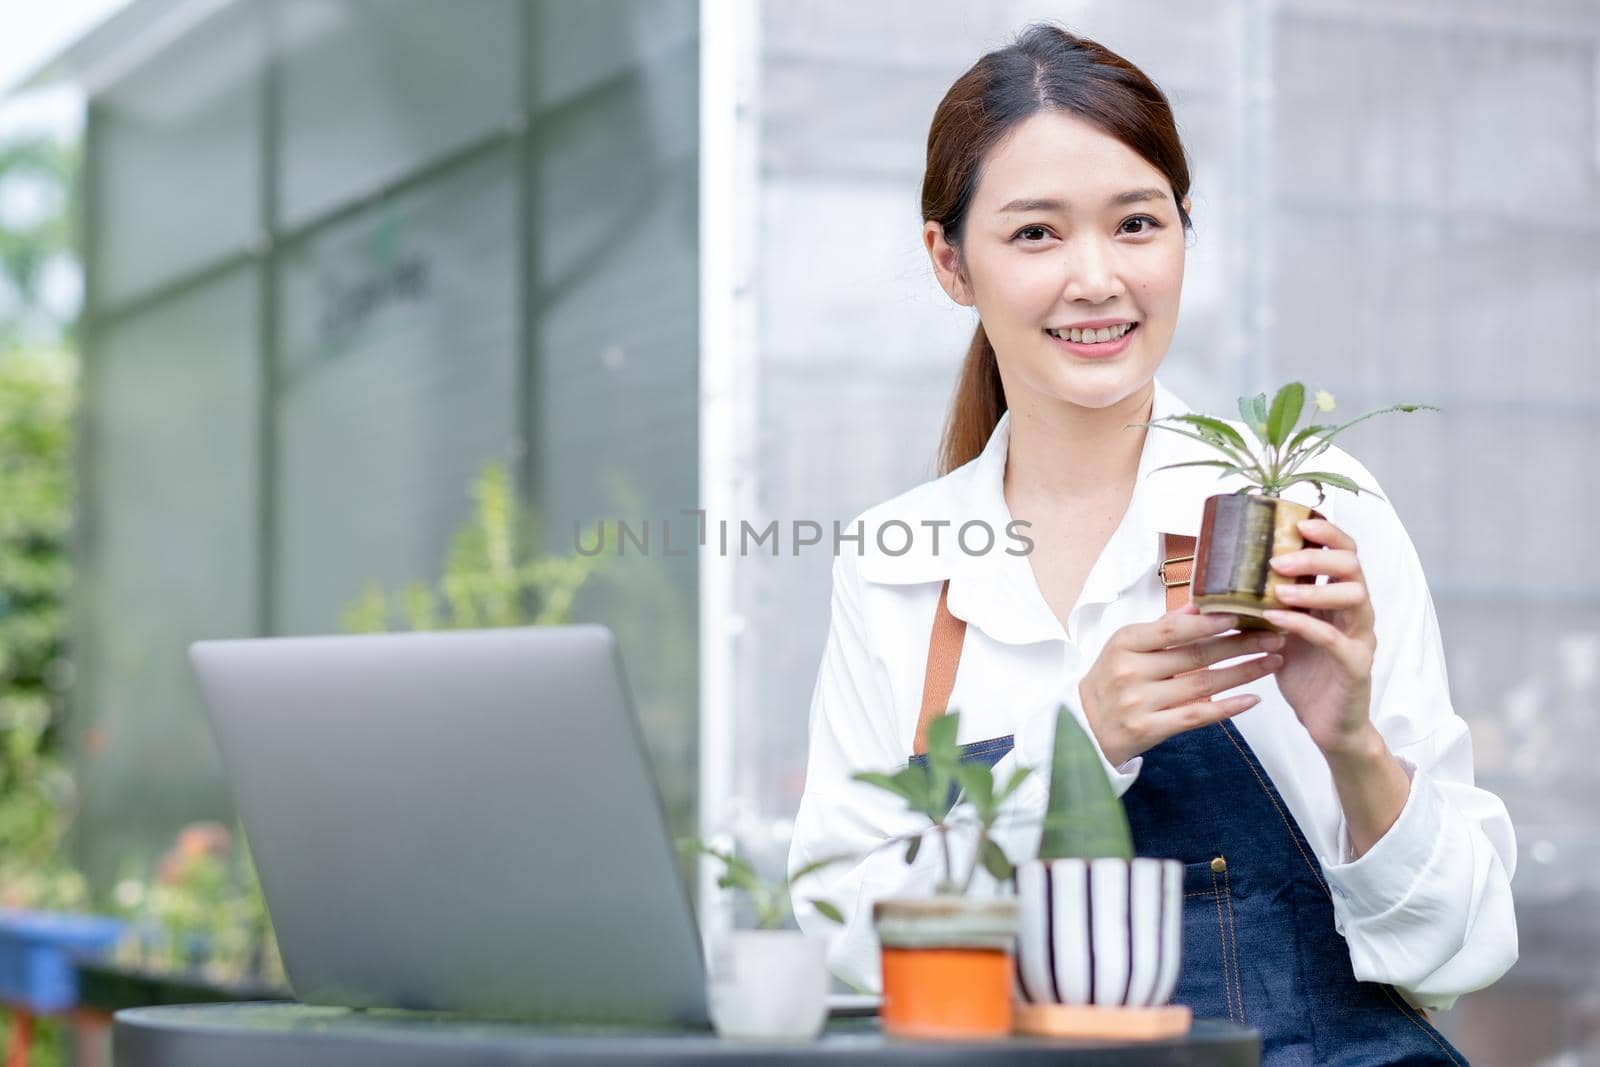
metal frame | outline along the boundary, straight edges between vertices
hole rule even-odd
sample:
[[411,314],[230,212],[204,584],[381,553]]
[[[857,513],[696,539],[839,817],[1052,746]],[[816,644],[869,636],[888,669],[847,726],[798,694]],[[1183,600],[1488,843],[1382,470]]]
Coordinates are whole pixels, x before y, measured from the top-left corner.
[[258,268],[258,341],[257,474],[256,499],[258,508],[256,586],[256,628],[261,635],[275,633],[277,617],[276,554],[272,549],[277,518],[276,451],[276,417],[279,388],[277,371],[279,339],[278,318],[280,290],[275,237],[281,224],[277,175],[281,148],[281,61],[278,53],[279,27],[276,4],[261,5],[262,29],[268,42],[260,86],[261,179],[259,212],[262,231],[258,251],[262,261]]
[[[758,344],[756,288],[760,174],[760,6],[743,0],[702,0],[700,11],[700,129],[699,222],[700,262],[699,480],[702,507],[708,517],[754,514]],[[736,788],[736,722],[734,714],[740,634],[742,630],[734,558],[703,550],[699,570],[700,597],[699,822],[703,839],[723,831]],[[710,863],[701,862],[698,892],[702,931],[708,940],[721,934],[732,922]]]

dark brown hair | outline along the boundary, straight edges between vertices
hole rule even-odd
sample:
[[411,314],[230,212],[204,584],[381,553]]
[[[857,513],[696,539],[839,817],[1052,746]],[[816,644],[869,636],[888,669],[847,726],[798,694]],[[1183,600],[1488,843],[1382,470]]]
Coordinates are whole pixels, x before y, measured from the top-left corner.
[[[1140,69],[1103,46],[1048,22],[1026,26],[1011,45],[985,54],[951,86],[936,110],[929,133],[921,201],[923,220],[940,222],[947,242],[959,253],[964,224],[987,155],[1017,124],[1040,111],[1066,110],[1119,140],[1163,173],[1171,185],[1184,231],[1193,227],[1181,204],[1191,185],[1188,164],[1166,96]],[[939,472],[947,473],[979,455],[1007,406],[995,353],[980,322],[964,358],[940,447]]]

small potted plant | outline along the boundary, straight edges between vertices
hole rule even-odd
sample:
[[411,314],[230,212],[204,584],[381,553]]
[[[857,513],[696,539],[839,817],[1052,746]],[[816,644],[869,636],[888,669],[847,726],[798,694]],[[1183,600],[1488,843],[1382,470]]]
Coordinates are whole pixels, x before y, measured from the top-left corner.
[[[886,847],[905,845],[904,861],[914,863],[928,834],[934,835],[943,855],[943,874],[932,897],[877,900],[872,913],[881,951],[883,998],[881,1020],[884,1032],[897,1038],[976,1039],[1010,1034],[1013,1025],[1012,968],[1017,905],[1014,898],[975,899],[967,895],[980,865],[999,881],[1009,882],[1013,866],[991,834],[1003,803],[1026,779],[1028,768],[1017,768],[1002,787],[997,788],[989,765],[960,761],[957,739],[959,712],[949,712],[930,721],[926,764],[914,763],[893,774],[862,772],[853,777],[896,794],[930,823],[925,829],[892,840]],[[957,870],[948,835],[953,828],[976,824],[976,847],[964,870]],[[952,793],[958,791],[959,801],[952,806]]]
[[[1297,428],[1307,408],[1304,384],[1294,381],[1280,388],[1269,405],[1265,393],[1238,399],[1239,411],[1255,445],[1226,420],[1189,412],[1137,424],[1183,434],[1215,449],[1222,458],[1170,464],[1160,468],[1211,466],[1221,468],[1219,476],[1240,475],[1248,484],[1235,492],[1207,498],[1196,544],[1190,597],[1202,613],[1233,613],[1240,616],[1240,629],[1275,629],[1263,612],[1288,608],[1275,597],[1278,584],[1288,582],[1315,583],[1315,576],[1278,576],[1269,565],[1270,558],[1305,547],[1297,524],[1309,517],[1324,518],[1318,511],[1329,485],[1358,494],[1365,490],[1344,474],[1305,468],[1307,463],[1327,450],[1337,434],[1371,416],[1393,411],[1439,410],[1427,404],[1395,404],[1337,425],[1310,424]],[[1318,488],[1317,501],[1311,507],[1279,496],[1291,485],[1309,482]],[[1333,396],[1318,390],[1311,410],[1332,411]],[[1168,421],[1184,423],[1188,429],[1162,424]]]
[[[709,973],[709,1006],[714,1026],[721,1037],[734,1040],[807,1041],[815,1039],[827,1021],[827,996],[831,980],[826,964],[824,943],[786,926],[792,915],[791,896],[795,885],[817,871],[846,857],[829,857],[798,870],[788,879],[764,880],[751,862],[730,849],[720,849],[697,840],[688,839],[679,842],[680,849],[705,855],[723,864],[717,886],[743,895],[753,908],[756,929],[736,930],[712,943]],[[828,901],[813,898],[809,902],[825,917],[842,923],[842,913]]]
[[1179,974],[1183,924],[1183,864],[1175,859],[1135,858],[1127,816],[1102,767],[1093,745],[1070,709],[1058,708],[1046,814],[1037,857],[1017,870],[1019,908],[1017,1029],[1024,1032],[1087,1037],[1129,1038],[1170,1036],[1188,1030],[1191,1015],[1187,1007],[1167,1007]]

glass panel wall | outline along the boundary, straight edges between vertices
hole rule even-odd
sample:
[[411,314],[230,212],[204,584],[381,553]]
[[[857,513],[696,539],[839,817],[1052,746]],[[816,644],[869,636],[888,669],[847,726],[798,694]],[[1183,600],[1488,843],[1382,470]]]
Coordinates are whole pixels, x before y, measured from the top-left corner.
[[391,590],[438,574],[454,530],[472,510],[468,489],[484,464],[514,458],[518,338],[515,229],[506,225],[517,209],[515,155],[504,148],[393,199],[314,233],[288,250],[280,262],[284,280],[277,389],[276,624],[284,633],[317,632],[338,628],[342,614],[370,583]]
[[[691,510],[698,506],[698,65],[696,9],[689,5],[660,6],[610,2],[579,6],[552,2],[536,5],[531,73],[532,231],[540,236],[524,297],[534,312],[535,379],[531,391],[531,476],[550,550],[571,553],[580,526],[588,549],[602,524],[608,533],[598,573],[575,611],[614,628],[672,824],[686,834],[694,829],[698,684],[698,577]],[[618,544],[618,522],[649,538],[646,550]]]
[[276,7],[286,54],[281,68],[283,143],[279,165],[283,217],[291,226],[366,193],[499,130],[519,114],[519,5],[513,0],[457,0],[446,5],[424,0],[290,0]]
[[[89,304],[79,634],[81,675],[71,711],[88,801],[79,831],[92,878],[104,888],[126,862],[148,863],[184,820],[229,816],[221,774],[182,650],[190,640],[214,636],[340,631],[364,589],[438,581],[452,537],[474,516],[473,481],[497,461],[540,520],[547,552],[572,555],[574,525],[600,518],[637,520],[695,506],[698,452],[697,384],[698,6],[691,0],[574,4],[540,0],[279,0],[226,5],[107,85],[92,101],[87,135]],[[614,627],[676,833],[694,830],[698,644],[695,558],[609,559],[572,604],[571,617]]]
[[158,62],[147,62],[95,98],[91,133],[96,169],[112,179],[98,185],[86,267],[102,309],[117,305],[246,248],[262,237],[262,71],[265,43],[258,5],[246,4],[231,7],[164,51]]
[[225,789],[187,661],[186,646],[200,637],[250,636],[257,625],[256,579],[259,542],[256,518],[259,376],[258,272],[248,266],[100,330],[87,383],[84,436],[87,506],[82,510],[78,583],[78,678],[72,736],[78,739],[81,795],[80,840],[91,875],[113,878],[167,846],[174,826],[227,809]]

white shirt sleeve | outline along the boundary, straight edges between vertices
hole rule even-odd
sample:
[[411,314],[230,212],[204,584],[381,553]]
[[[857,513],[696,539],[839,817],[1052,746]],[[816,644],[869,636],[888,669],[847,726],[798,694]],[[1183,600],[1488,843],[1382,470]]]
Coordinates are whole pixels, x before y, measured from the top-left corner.
[[1030,808],[1027,799],[1033,793],[1039,794],[1038,802],[1031,806],[1043,811],[1053,760],[1057,707],[1064,705],[1069,713],[1073,714],[1088,737],[1111,784],[1114,795],[1121,798],[1137,779],[1143,760],[1142,755],[1136,755],[1118,767],[1111,765],[1082,709],[1081,697],[1075,682],[1060,694],[1059,705],[1053,705],[1030,717],[1018,732],[1014,743],[1019,765],[1031,767],[1037,772],[1023,785],[1024,808]]
[[1362,857],[1352,860],[1347,826],[1341,820],[1338,837],[1344,850],[1337,863],[1322,865],[1332,892],[1336,927],[1346,937],[1356,978],[1392,984],[1418,1006],[1445,1010],[1462,994],[1490,985],[1517,960],[1518,945],[1510,882],[1516,866],[1516,842],[1507,810],[1497,795],[1475,786],[1471,742],[1467,725],[1452,709],[1440,632],[1420,559],[1397,515],[1388,504],[1365,497],[1350,510],[1360,520],[1329,516],[1354,537],[1374,608],[1377,643],[1372,674],[1372,721],[1412,778],[1408,800],[1394,825]]
[[[910,812],[902,798],[850,779],[860,769],[891,772],[906,764],[910,750],[898,734],[889,684],[865,637],[869,629],[862,616],[855,558],[842,554],[834,560],[830,625],[810,708],[808,766],[788,860],[790,874],[817,860],[844,853],[865,857],[832,865],[793,886],[796,919],[804,932],[828,939],[827,963],[835,975],[862,990],[875,992],[881,988],[878,946],[872,923],[872,901],[898,895],[929,896],[939,879],[944,855],[936,839],[925,840],[913,865],[904,863],[905,849],[898,845],[865,855],[893,837],[927,827],[927,819]],[[843,928],[821,915],[809,901],[823,899],[838,908],[847,920]],[[952,844],[958,871],[972,855],[972,842],[954,833]]]

